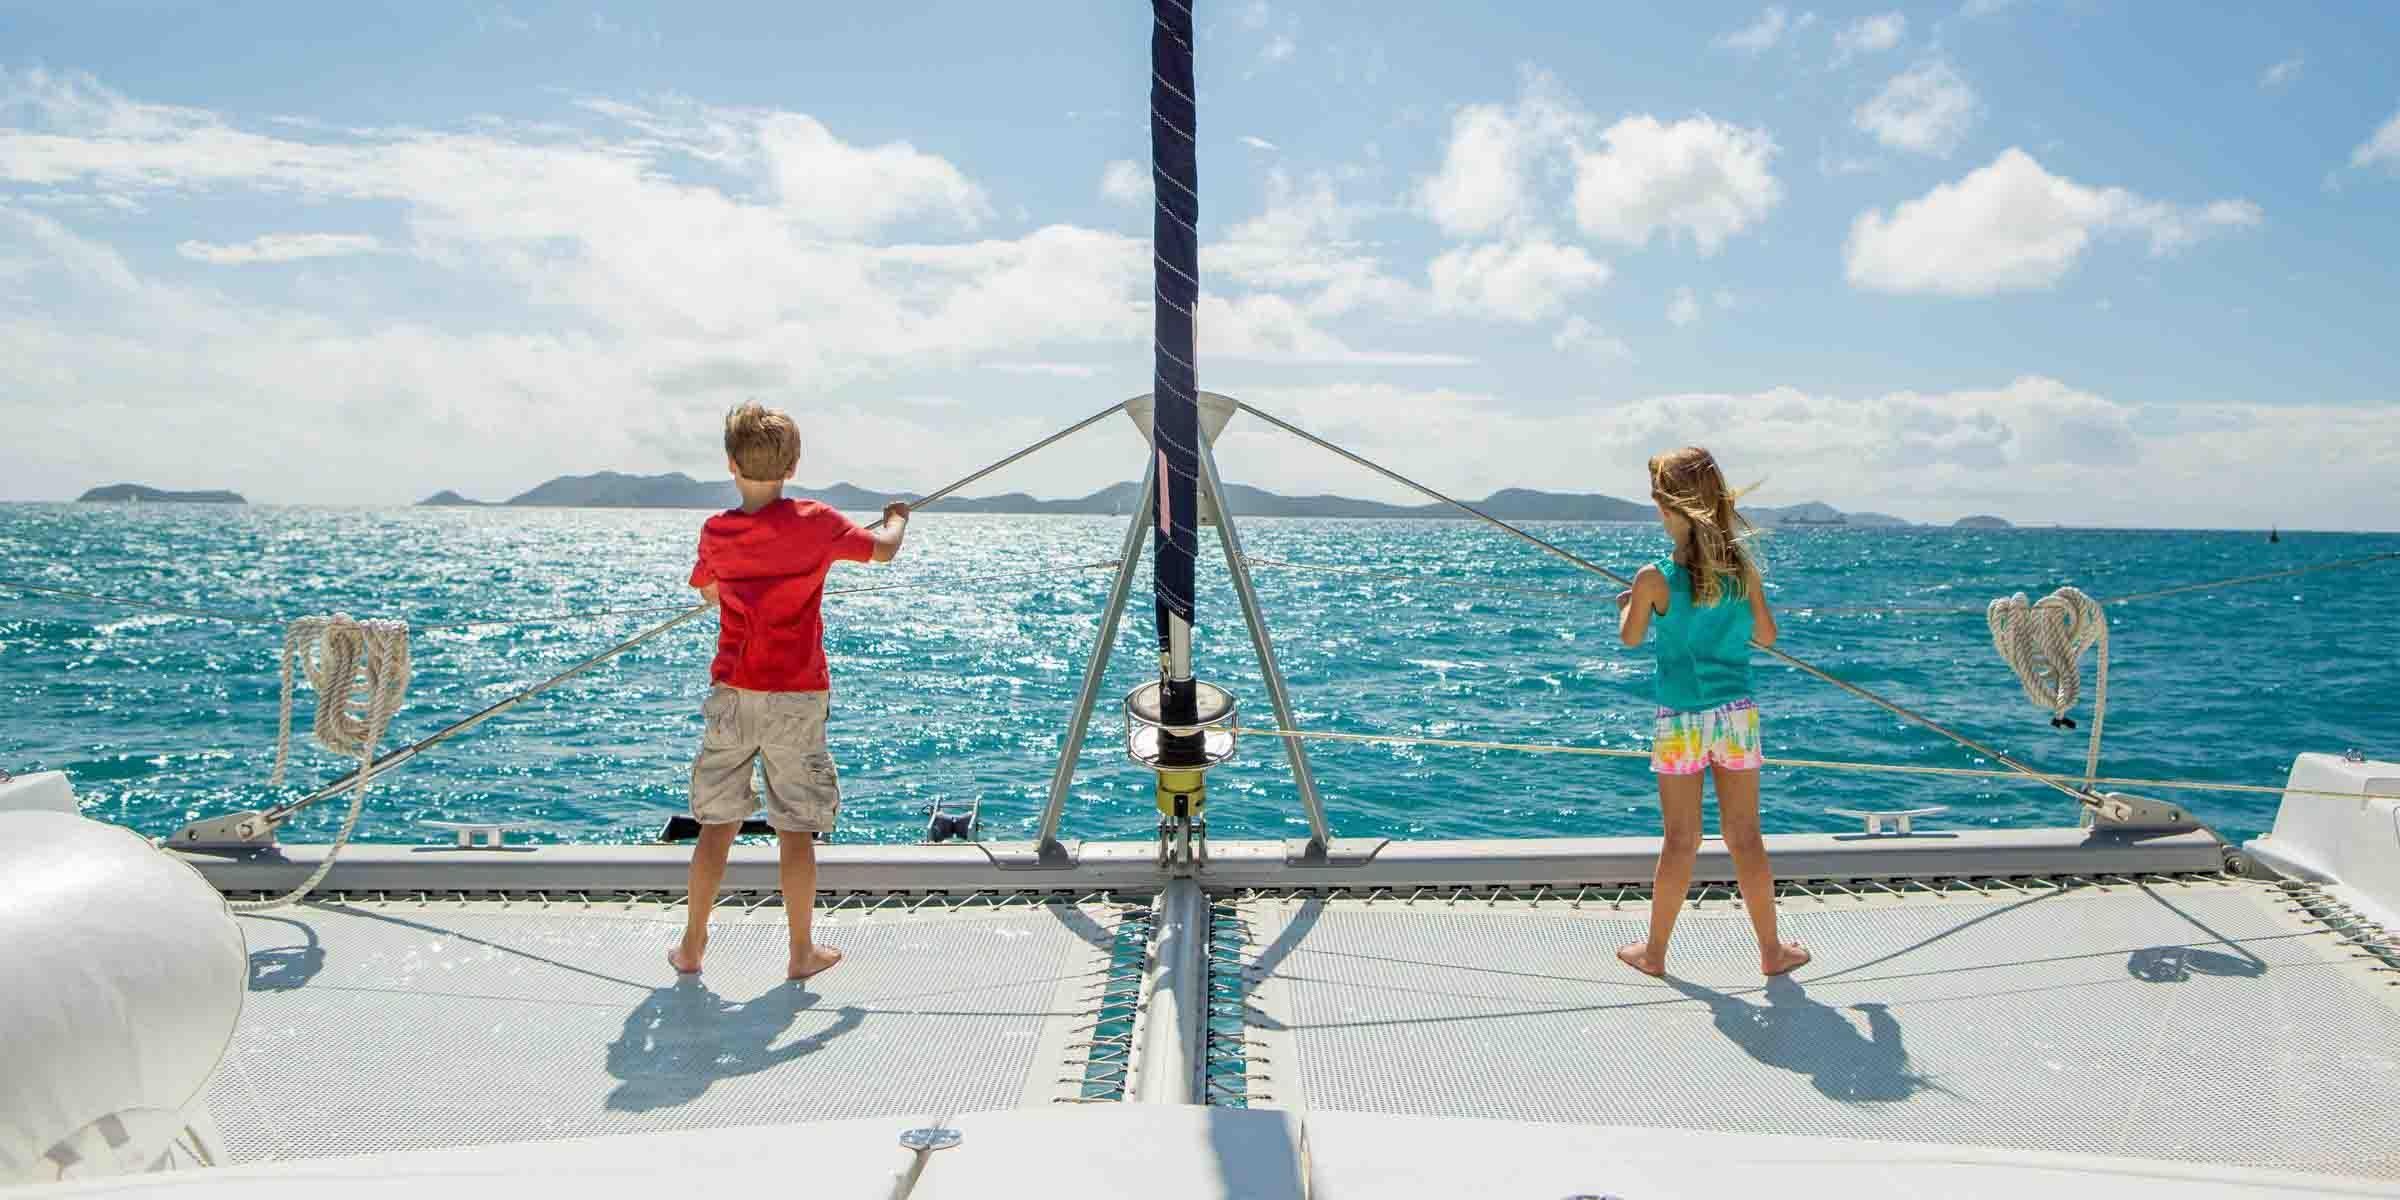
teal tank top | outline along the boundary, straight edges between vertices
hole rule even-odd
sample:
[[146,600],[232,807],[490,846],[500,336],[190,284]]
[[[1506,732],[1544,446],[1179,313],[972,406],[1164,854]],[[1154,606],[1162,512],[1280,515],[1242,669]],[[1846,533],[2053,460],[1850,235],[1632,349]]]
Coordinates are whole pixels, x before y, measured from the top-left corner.
[[1689,571],[1670,558],[1656,564],[1665,576],[1671,593],[1666,612],[1653,618],[1652,628],[1657,660],[1656,701],[1662,707],[1681,712],[1700,711],[1750,697],[1751,689],[1749,664],[1753,617],[1738,579],[1727,579],[1716,603],[1701,607],[1694,602]]

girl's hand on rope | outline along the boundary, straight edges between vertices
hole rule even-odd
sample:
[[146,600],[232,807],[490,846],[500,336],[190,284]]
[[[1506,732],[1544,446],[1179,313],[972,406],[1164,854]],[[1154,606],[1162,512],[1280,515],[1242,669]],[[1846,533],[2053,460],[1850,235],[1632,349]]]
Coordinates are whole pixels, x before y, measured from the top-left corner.
[[1614,598],[1616,606],[1621,613],[1628,607],[1631,602],[1633,595],[1631,588],[1617,592]]
[[906,522],[910,514],[910,506],[908,502],[895,500],[887,503],[883,510],[883,522],[888,523]]
[[719,606],[719,585],[715,580],[697,589],[702,602],[710,607],[714,608]]

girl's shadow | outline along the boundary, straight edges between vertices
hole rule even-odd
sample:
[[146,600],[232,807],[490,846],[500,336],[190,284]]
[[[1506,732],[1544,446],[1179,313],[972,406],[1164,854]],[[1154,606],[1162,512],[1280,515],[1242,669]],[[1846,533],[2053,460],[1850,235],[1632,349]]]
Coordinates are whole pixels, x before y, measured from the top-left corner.
[[1843,1012],[1810,999],[1802,987],[1788,976],[1770,978],[1764,990],[1767,1004],[1760,1006],[1671,976],[1666,982],[1686,996],[1708,1004],[1716,1029],[1752,1058],[1765,1065],[1809,1076],[1816,1089],[1828,1098],[1845,1103],[1904,1102],[1923,1090],[1940,1090],[1925,1077],[1910,1071],[1899,1023],[1883,1003],[1858,1003],[1848,1007],[1865,1014],[1869,1033],[1863,1037]]
[[813,1008],[818,997],[799,982],[783,983],[745,1003],[730,1003],[708,989],[697,976],[682,976],[672,985],[655,990],[627,1016],[620,1037],[607,1048],[606,1070],[621,1083],[605,1098],[606,1109],[641,1113],[682,1105],[700,1098],[715,1081],[764,1071],[812,1054],[860,1025],[865,1011],[848,1005],[839,1009],[836,1021],[818,1033],[775,1045],[802,1012]]

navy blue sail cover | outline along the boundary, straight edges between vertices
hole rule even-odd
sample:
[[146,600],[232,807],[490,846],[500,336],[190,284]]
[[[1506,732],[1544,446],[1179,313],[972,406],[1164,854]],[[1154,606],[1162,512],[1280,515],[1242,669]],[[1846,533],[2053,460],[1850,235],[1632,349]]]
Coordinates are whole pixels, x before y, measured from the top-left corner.
[[1153,0],[1152,72],[1150,118],[1154,195],[1154,397],[1153,453],[1156,461],[1158,495],[1153,566],[1157,624],[1162,653],[1169,651],[1173,622],[1193,623],[1197,513],[1199,435],[1195,345],[1195,314],[1199,292],[1197,231],[1196,110],[1193,79],[1192,11],[1184,0]]

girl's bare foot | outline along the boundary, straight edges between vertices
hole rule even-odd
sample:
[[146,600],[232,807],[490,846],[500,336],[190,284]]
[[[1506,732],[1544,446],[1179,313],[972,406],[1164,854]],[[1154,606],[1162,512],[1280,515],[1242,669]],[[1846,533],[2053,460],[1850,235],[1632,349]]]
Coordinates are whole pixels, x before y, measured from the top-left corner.
[[1617,957],[1627,965],[1644,974],[1654,977],[1663,977],[1665,973],[1663,954],[1653,954],[1646,941],[1626,945],[1616,952]]
[[787,979],[796,981],[807,979],[833,967],[843,960],[842,951],[829,946],[818,944],[812,946],[803,954],[796,954],[787,965]]
[[1762,954],[1762,972],[1769,977],[1783,975],[1809,963],[1812,959],[1810,952],[1796,942],[1785,942],[1771,948]]
[[687,942],[667,951],[667,959],[673,969],[680,974],[695,974],[700,972],[706,943],[702,941],[697,947],[692,946]]

